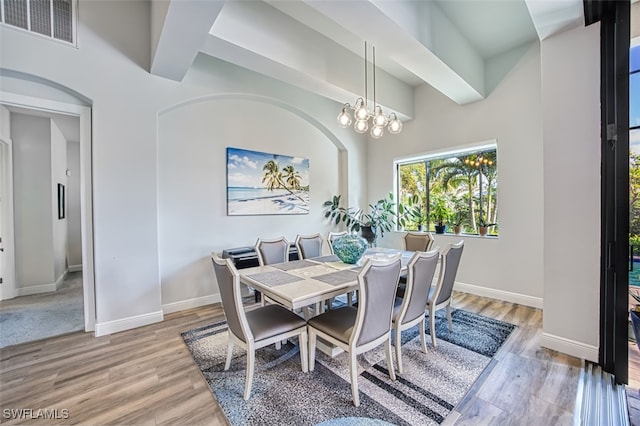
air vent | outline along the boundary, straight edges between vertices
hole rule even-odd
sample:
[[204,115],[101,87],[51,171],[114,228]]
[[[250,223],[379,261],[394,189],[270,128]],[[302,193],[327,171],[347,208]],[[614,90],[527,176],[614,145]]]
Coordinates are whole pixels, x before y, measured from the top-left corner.
[[45,36],[70,43],[75,43],[75,26],[74,11],[75,7],[74,0],[0,0],[0,19],[2,23]]

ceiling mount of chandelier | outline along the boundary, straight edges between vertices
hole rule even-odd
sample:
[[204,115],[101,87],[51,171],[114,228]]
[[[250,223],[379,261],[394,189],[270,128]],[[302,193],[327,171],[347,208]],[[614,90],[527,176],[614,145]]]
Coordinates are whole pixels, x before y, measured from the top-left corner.
[[375,75],[376,71],[375,58],[375,46],[372,47],[373,65],[373,109],[369,111],[368,104],[367,53],[367,43],[365,40],[364,71],[364,97],[359,97],[353,107],[348,103],[344,104],[340,113],[337,118],[339,126],[345,128],[351,125],[353,120],[348,110],[353,110],[353,118],[355,119],[354,130],[358,133],[365,133],[371,126],[370,135],[374,138],[379,138],[383,136],[385,128],[392,134],[400,133],[402,129],[402,123],[395,113],[390,113],[387,117],[383,114],[382,107],[376,103],[376,82]]

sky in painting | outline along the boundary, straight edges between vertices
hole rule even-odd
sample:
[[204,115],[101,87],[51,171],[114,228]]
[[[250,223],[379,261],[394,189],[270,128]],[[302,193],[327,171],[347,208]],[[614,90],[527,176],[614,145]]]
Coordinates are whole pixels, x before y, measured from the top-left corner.
[[257,188],[263,188],[262,179],[264,175],[263,167],[269,160],[273,160],[277,162],[281,171],[288,165],[292,165],[296,171],[300,174],[302,186],[309,185],[309,160],[304,158],[276,154],[272,154],[229,147],[227,150],[227,186],[232,187]]

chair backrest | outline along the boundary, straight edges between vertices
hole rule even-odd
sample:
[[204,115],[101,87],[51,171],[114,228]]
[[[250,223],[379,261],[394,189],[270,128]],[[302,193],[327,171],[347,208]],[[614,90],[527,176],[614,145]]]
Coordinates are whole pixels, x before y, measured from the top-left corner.
[[430,291],[440,255],[438,249],[426,252],[419,252],[414,253],[407,266],[407,281],[405,294],[398,318],[402,323],[409,322],[424,314]]
[[255,245],[255,250],[258,256],[258,261],[261,266],[285,262],[288,261],[289,249],[289,243],[284,236],[279,238],[268,240],[258,239]]
[[244,342],[247,342],[253,339],[252,334],[247,322],[241,298],[240,281],[238,272],[230,259],[222,259],[217,254],[213,253],[211,257],[220,293],[222,303],[229,331]]
[[359,292],[358,310],[350,344],[358,347],[374,341],[390,331],[395,297],[401,270],[401,255],[397,254],[391,258],[382,260],[374,259],[367,259],[358,276]]
[[433,296],[436,302],[432,305],[438,305],[451,298],[454,284],[461,257],[463,251],[464,241],[462,240],[457,243],[452,243],[448,245],[442,253],[441,260],[440,273],[437,286]]
[[327,239],[331,254],[334,254],[333,246],[333,242],[338,238],[348,234],[348,232],[347,231],[343,231],[341,232],[329,232]]
[[297,235],[295,242],[298,252],[300,259],[306,259],[316,257],[320,257],[322,254],[323,237],[318,233],[311,235]]
[[425,252],[430,250],[433,244],[434,240],[433,236],[429,233],[417,233],[407,232],[403,239],[404,249],[408,251],[421,251]]

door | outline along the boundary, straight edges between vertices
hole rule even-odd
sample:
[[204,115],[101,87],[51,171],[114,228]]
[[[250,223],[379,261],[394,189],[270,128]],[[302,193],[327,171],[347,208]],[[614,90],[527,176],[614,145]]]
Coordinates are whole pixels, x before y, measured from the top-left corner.
[[600,320],[600,364],[605,371],[614,375],[616,383],[628,383],[628,273],[627,269],[629,221],[629,85],[630,1],[617,1],[605,2],[584,0],[586,25],[600,21],[601,29],[601,139],[602,164],[601,173],[601,263]]

